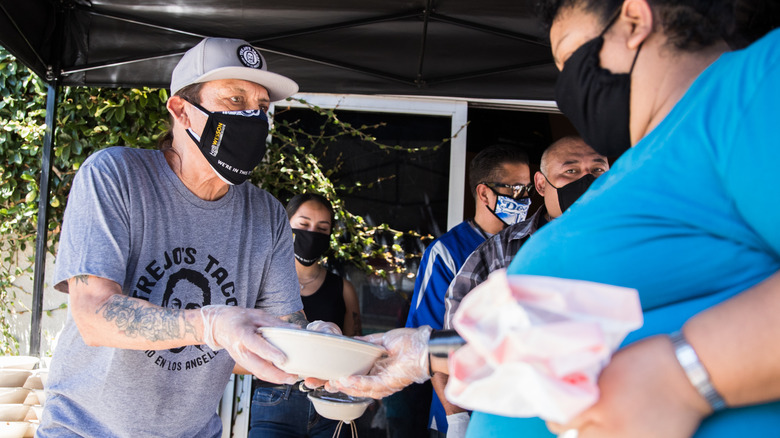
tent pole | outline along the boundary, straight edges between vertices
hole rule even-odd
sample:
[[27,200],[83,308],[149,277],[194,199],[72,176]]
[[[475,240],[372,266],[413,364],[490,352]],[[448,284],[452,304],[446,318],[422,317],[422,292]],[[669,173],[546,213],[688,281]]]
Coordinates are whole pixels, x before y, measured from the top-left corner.
[[39,201],[34,270],[33,297],[31,316],[30,356],[39,356],[40,352],[44,283],[46,254],[47,253],[49,188],[51,176],[52,163],[51,158],[55,140],[56,117],[57,103],[60,89],[59,84],[59,79],[55,79],[48,87],[46,110],[46,129],[42,153],[41,176],[39,191]]
[[31,326],[29,352],[29,356],[40,356],[45,271],[48,237],[48,208],[50,200],[50,189],[52,165],[52,154],[56,140],[56,124],[57,106],[62,78],[60,61],[62,56],[63,42],[65,38],[66,8],[63,0],[58,0],[54,36],[55,43],[52,48],[53,52],[53,65],[48,66],[45,79],[48,84],[45,122],[46,126],[41,159],[41,175],[39,185],[39,193],[33,286],[33,295],[31,311]]

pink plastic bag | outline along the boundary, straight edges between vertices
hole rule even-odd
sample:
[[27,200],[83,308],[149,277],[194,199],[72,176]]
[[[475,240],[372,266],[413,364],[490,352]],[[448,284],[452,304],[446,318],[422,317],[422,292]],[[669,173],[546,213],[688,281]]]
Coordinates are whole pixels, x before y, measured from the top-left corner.
[[495,272],[482,284],[469,293],[454,316],[453,326],[469,343],[454,353],[450,361],[450,378],[445,392],[448,401],[467,409],[514,417],[539,417],[563,424],[598,400],[597,377],[628,333],[642,326],[643,317],[637,290],[590,282],[535,276],[509,276],[502,270]]

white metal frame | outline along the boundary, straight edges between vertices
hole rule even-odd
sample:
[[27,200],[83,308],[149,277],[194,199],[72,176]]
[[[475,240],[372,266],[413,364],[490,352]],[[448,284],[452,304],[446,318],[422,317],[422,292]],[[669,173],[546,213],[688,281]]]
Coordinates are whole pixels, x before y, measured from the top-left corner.
[[[466,155],[466,147],[468,111],[468,102],[464,100],[384,96],[317,94],[306,94],[302,93],[294,96],[310,104],[323,108],[356,111],[427,115],[449,117],[451,121],[451,129],[449,181],[447,225],[448,230],[463,220]],[[286,106],[298,108],[306,107],[298,101],[278,102],[275,106]]]

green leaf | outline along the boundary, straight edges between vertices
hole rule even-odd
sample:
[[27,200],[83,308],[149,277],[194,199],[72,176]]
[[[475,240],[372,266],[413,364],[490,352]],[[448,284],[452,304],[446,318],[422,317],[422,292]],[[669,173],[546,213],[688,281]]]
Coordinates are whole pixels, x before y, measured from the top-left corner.
[[37,190],[31,190],[27,195],[25,198],[25,202],[28,203],[29,203],[33,202],[37,200],[38,193]]

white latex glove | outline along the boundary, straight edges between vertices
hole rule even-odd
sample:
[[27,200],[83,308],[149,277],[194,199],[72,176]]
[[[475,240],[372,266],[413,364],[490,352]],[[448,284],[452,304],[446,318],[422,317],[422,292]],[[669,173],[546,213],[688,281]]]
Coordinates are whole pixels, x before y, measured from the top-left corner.
[[330,381],[325,386],[325,390],[333,392],[342,392],[352,396],[373,398],[379,399],[394,393],[413,383],[422,383],[430,378],[428,363],[428,342],[432,329],[428,326],[424,326],[417,329],[407,328],[396,329],[385,333],[380,333],[358,338],[384,347],[388,351],[388,356],[380,359],[376,362],[368,375],[363,376],[355,375]]
[[465,438],[467,429],[470,419],[469,412],[461,412],[454,414],[448,415],[446,416],[448,427],[447,431],[446,438]]
[[308,330],[318,332],[338,335],[342,335],[341,329],[339,328],[337,324],[320,320],[310,322],[305,329]]
[[203,338],[205,344],[213,350],[225,349],[235,361],[239,365],[262,380],[275,383],[293,384],[298,381],[298,377],[284,372],[274,366],[272,362],[283,364],[287,357],[256,332],[259,327],[285,327],[296,328],[294,324],[287,323],[258,309],[250,309],[224,305],[208,305],[200,309],[204,327]]

